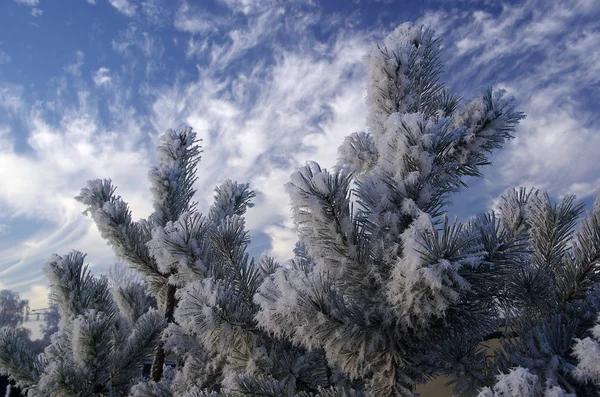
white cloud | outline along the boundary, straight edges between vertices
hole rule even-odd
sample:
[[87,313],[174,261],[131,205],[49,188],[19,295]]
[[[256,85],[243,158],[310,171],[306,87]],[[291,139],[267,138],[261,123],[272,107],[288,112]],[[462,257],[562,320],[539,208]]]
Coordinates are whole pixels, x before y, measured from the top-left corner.
[[205,55],[208,49],[208,39],[198,40],[192,37],[188,41],[188,45],[186,51],[186,57],[188,58],[199,57]]
[[202,9],[191,6],[185,0],[176,13],[174,23],[175,28],[181,31],[195,34],[202,33],[207,33],[215,29],[217,25],[222,24],[226,22],[223,17],[210,14]]
[[103,67],[101,67],[94,73],[93,78],[94,84],[97,86],[106,85],[110,85],[110,84],[112,80],[111,76],[109,75],[110,71],[110,69]]
[[38,17],[42,15],[43,14],[43,10],[38,8],[33,7],[31,11],[31,15],[34,17]]
[[539,187],[546,188],[563,186],[579,179],[585,171],[595,170],[596,166],[590,167],[588,155],[594,156],[594,146],[600,143],[600,139],[594,132],[587,129],[565,111],[555,109],[552,114],[532,114],[530,119],[523,122],[519,134],[506,153],[497,160],[505,180],[517,184],[524,180],[533,182]]
[[240,12],[247,15],[255,13],[260,13],[279,5],[277,1],[271,0],[264,0],[259,2],[251,0],[220,0],[220,2],[226,6],[231,10],[235,12]]
[[17,3],[32,7],[36,6],[39,4],[39,0],[13,0]]
[[111,5],[121,13],[128,17],[132,17],[134,16],[136,12],[137,6],[133,4],[128,0],[108,0],[110,4]]
[[146,0],[141,3],[141,12],[144,16],[146,20],[149,24],[159,26],[170,25],[172,22],[172,11],[164,5],[168,4],[161,0]]
[[128,25],[127,29],[120,32],[117,38],[112,40],[112,48],[119,53],[124,54],[124,55],[128,53],[130,48],[135,47],[137,42],[138,28],[134,23]]
[[83,51],[79,50],[75,52],[76,60],[74,63],[66,65],[64,68],[69,74],[76,76],[80,75],[81,71],[81,66],[83,66],[85,58],[85,55]]
[[33,216],[53,222],[62,222],[70,220],[65,218],[82,211],[77,211],[76,204],[71,200],[88,179],[110,175],[130,185],[140,186],[134,180],[147,172],[141,168],[148,164],[144,156],[145,151],[142,147],[135,149],[140,132],[129,130],[127,134],[117,135],[113,131],[101,129],[95,115],[86,110],[84,105],[80,109],[66,109],[66,114],[58,125],[50,125],[39,113],[34,111],[29,119],[30,131],[27,142],[33,154],[23,155],[16,153],[0,153],[0,169],[12,171],[3,173],[0,196],[0,201],[5,209],[9,210],[11,216]]
[[[65,254],[74,249],[88,253],[88,260],[93,265],[107,265],[114,261],[114,256],[89,218],[82,215],[83,207],[73,199],[90,179],[111,177],[119,192],[130,204],[134,217],[147,217],[152,210],[148,192],[147,172],[150,158],[142,128],[143,123],[127,103],[122,102],[124,97],[118,86],[102,94],[102,103],[107,104],[111,122],[107,123],[99,118],[97,93],[87,90],[85,82],[76,76],[78,103],[64,104],[59,101],[37,103],[31,111],[25,110],[14,90],[4,90],[6,98],[14,98],[7,102],[21,114],[26,124],[26,151],[15,152],[11,142],[13,134],[8,128],[0,127],[0,222],[13,230],[15,224],[20,226],[16,230],[28,230],[27,234],[15,237],[9,232],[0,241],[0,277],[12,289],[20,293],[26,293],[40,297],[40,288],[31,289],[33,285],[43,285],[45,280],[39,267],[54,253]],[[25,228],[21,224],[31,225]]]
[[149,32],[143,29],[135,23],[130,23],[126,29],[119,32],[117,38],[112,40],[112,49],[128,58],[127,64],[131,71],[135,68],[140,61],[139,52],[143,57],[145,64],[145,72],[147,77],[151,76],[153,73],[162,68],[162,58],[165,51],[165,48],[160,39],[156,37]]
[[37,284],[32,286],[26,293],[20,294],[21,298],[29,300],[29,307],[33,309],[40,309],[48,307],[48,297],[49,291],[48,287],[44,285]]
[[279,7],[274,7],[250,19],[247,26],[230,31],[228,35],[232,43],[220,48],[214,46],[212,56],[214,66],[227,64],[248,50],[256,46],[268,37],[271,38],[279,26],[279,22],[285,13],[284,9]]
[[96,4],[96,0],[87,0],[87,3],[94,5]]

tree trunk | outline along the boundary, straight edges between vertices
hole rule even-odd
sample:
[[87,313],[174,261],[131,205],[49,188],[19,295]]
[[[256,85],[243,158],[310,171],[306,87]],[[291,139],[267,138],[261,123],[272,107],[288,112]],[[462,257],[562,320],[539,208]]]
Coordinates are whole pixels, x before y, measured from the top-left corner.
[[[159,382],[162,378],[164,362],[166,357],[164,349],[164,343],[161,339],[157,346],[151,369],[151,379],[156,382]],[[165,308],[165,317],[167,321],[167,324],[174,321],[174,311],[177,304],[175,294],[177,289],[174,285],[168,284],[167,288]]]

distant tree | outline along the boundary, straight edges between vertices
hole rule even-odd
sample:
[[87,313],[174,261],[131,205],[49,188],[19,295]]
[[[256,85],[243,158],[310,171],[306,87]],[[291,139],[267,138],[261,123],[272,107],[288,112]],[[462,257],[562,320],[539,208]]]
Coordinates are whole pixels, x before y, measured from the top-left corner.
[[28,301],[20,298],[19,294],[10,290],[2,290],[0,293],[0,327],[6,326],[12,328],[16,328],[22,325],[26,315],[26,311],[28,307]]

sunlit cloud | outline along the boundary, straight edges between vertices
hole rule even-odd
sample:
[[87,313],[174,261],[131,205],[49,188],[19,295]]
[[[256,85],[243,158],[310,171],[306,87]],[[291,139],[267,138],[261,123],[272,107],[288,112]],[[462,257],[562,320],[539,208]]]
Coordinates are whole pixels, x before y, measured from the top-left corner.
[[[131,204],[135,216],[142,217],[148,216],[152,209],[148,197],[147,170],[150,164],[147,147],[135,116],[127,111],[128,106],[124,104],[117,105],[122,117],[114,129],[105,127],[98,113],[99,102],[93,100],[81,80],[77,92],[78,102],[64,107],[59,101],[48,107],[40,103],[25,116],[29,130],[27,140],[28,152],[18,153],[13,151],[10,134],[5,127],[0,129],[0,169],[4,170],[0,179],[0,213],[3,229],[11,234],[25,225],[32,225],[27,232],[21,230],[20,240],[7,245],[1,244],[0,274],[4,280],[10,280],[11,289],[27,291],[31,283],[46,283],[41,273],[41,266],[54,252],[63,254],[75,249],[87,252],[90,263],[101,265],[100,271],[116,259],[88,218],[82,215],[82,208],[73,198],[90,178],[111,177],[119,187],[119,193],[126,197]],[[104,98],[108,102],[118,102],[120,97],[116,88],[112,98]],[[23,107],[13,96],[9,103],[15,109]]]

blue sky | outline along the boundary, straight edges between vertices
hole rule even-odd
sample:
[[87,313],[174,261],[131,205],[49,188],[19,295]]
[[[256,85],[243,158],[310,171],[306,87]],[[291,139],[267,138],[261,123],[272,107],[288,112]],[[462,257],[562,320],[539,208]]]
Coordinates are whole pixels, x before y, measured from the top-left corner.
[[528,116],[504,151],[494,155],[494,165],[486,169],[484,179],[469,181],[471,188],[454,197],[453,213],[463,218],[492,208],[498,195],[512,185],[534,186],[549,191],[555,198],[572,192],[589,203],[600,183],[597,152],[600,147],[600,6],[596,0],[448,1],[187,0],[0,0],[0,288],[11,288],[30,300],[32,308],[45,307],[47,290],[40,266],[54,253],[64,254],[75,248],[86,253],[95,273],[104,271],[116,260],[90,219],[82,215],[82,206],[73,199],[89,179],[110,177],[118,187],[118,192],[131,206],[135,218],[147,217],[152,210],[147,172],[154,159],[154,145],[160,132],[186,124],[193,126],[203,140],[204,151],[197,182],[199,207],[206,210],[211,202],[213,188],[226,179],[248,182],[258,193],[255,207],[246,214],[255,254],[269,253],[282,260],[290,257],[295,238],[284,184],[299,165],[314,159],[327,168],[334,164],[338,145],[348,133],[365,129],[365,68],[362,55],[401,22],[409,21],[431,25],[444,40],[445,80],[451,89],[467,99],[491,85],[509,90]]

